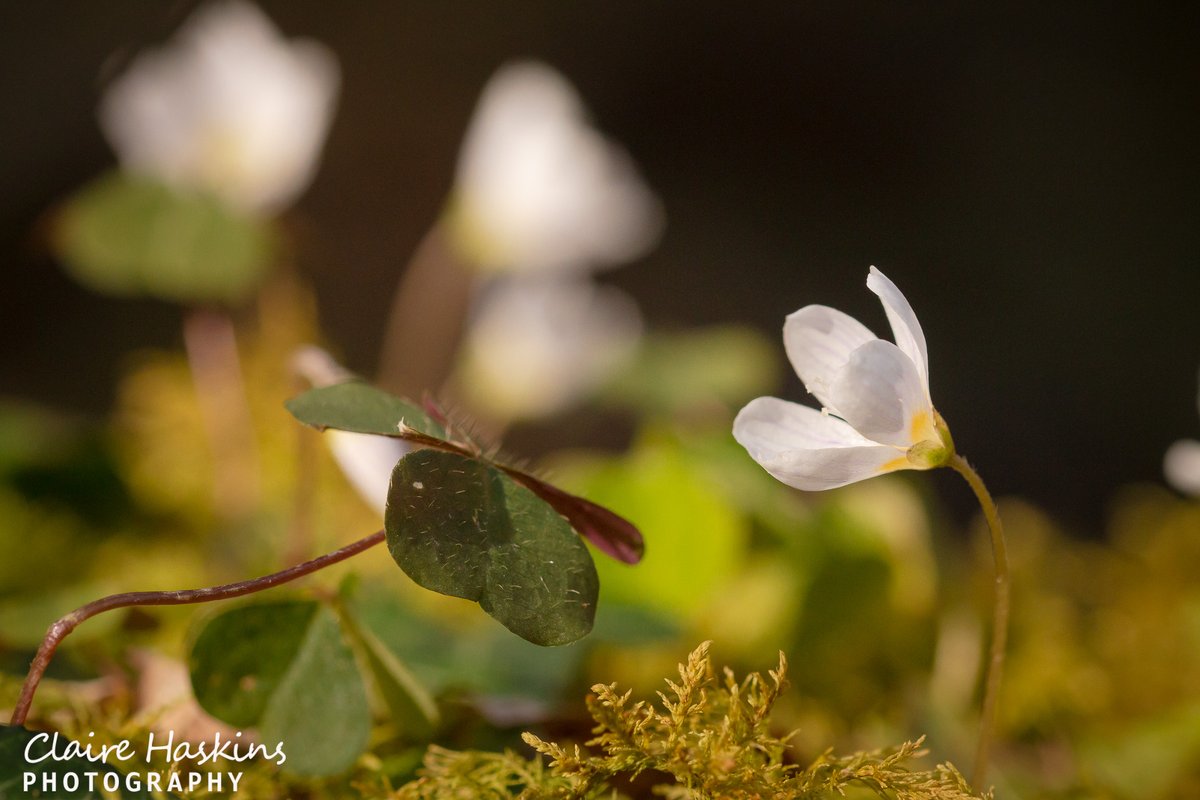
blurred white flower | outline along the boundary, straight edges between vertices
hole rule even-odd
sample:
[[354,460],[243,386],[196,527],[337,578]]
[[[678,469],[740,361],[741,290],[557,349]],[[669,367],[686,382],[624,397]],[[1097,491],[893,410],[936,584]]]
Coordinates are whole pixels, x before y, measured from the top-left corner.
[[[1168,482],[1182,493],[1200,496],[1200,441],[1192,440],[1178,440],[1169,447],[1164,458],[1164,473]],[[1200,397],[1198,397],[1198,407],[1200,407]]]
[[597,388],[634,355],[643,325],[635,301],[616,288],[598,286],[585,277],[521,277],[500,278],[484,287],[465,344],[461,383],[475,406],[503,419],[531,418],[556,413]]
[[588,124],[584,107],[574,88],[558,73],[542,63],[526,62],[503,66],[486,85],[466,137],[460,157],[451,221],[459,245],[476,265],[491,270],[530,271],[594,267],[618,264],[636,258],[655,243],[662,227],[661,204],[644,184],[627,154]]
[[255,213],[272,213],[291,203],[310,183],[331,119],[340,75],[335,57],[323,46],[310,40],[285,40],[267,17],[255,6],[243,0],[215,0],[193,14],[164,48],[142,54],[111,85],[100,102],[100,122],[123,167],[179,187],[214,193],[236,208]]
[[[329,429],[322,434],[344,475],[366,503],[383,515],[385,511],[391,475],[396,463],[412,449],[405,441],[396,438]],[[353,374],[347,371],[325,351],[315,346],[308,346],[296,351],[292,360],[293,370],[315,387],[326,386],[354,378]]]
[[866,285],[880,297],[897,343],[880,340],[853,317],[823,305],[809,305],[786,317],[783,335],[787,356],[809,392],[824,406],[819,410],[771,397],[754,399],[738,414],[733,427],[734,438],[774,477],[795,488],[813,491],[833,488],[899,469],[927,469],[944,464],[953,454],[953,444],[930,399],[926,343],[918,320],[899,288],[872,266]]

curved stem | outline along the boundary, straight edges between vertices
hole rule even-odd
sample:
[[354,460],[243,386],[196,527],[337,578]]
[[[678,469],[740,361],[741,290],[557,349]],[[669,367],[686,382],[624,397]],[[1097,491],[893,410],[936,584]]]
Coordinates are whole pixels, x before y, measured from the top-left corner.
[[278,572],[254,579],[220,586],[189,590],[150,592],[134,592],[111,595],[84,605],[61,618],[51,625],[33,660],[10,720],[12,726],[23,725],[26,719],[35,693],[49,663],[62,640],[84,621],[100,613],[122,607],[150,605],[179,605],[208,602],[238,597],[267,589],[292,581],[358,554],[384,541],[385,532],[381,530],[340,549]]
[[1000,518],[995,503],[979,475],[962,456],[955,454],[947,465],[963,476],[976,495],[989,527],[995,568],[995,575],[992,634],[980,725],[980,729],[971,781],[973,786],[979,789],[986,776],[989,751],[1005,657],[1009,609],[1009,575],[1006,543]]

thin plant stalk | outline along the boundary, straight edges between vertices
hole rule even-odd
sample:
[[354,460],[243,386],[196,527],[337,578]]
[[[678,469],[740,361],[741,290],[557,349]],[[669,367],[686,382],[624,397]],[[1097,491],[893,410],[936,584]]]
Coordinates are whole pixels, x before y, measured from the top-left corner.
[[103,612],[124,607],[141,606],[194,604],[233,598],[262,591],[294,580],[349,558],[375,546],[384,541],[386,532],[381,530],[334,551],[281,571],[246,581],[199,589],[170,591],[132,592],[112,595],[93,601],[67,614],[51,625],[32,662],[11,717],[10,725],[19,726],[25,723],[35,694],[46,669],[62,640],[84,621]]
[[947,464],[965,479],[975,494],[985,517],[990,532],[995,570],[992,632],[989,658],[987,665],[979,734],[971,780],[972,785],[979,788],[985,779],[988,766],[989,754],[1005,658],[1009,610],[1009,577],[1007,548],[1002,525],[995,503],[979,475],[962,456],[955,454]]
[[469,308],[473,281],[470,268],[456,250],[446,223],[440,220],[424,236],[410,260],[397,286],[385,330],[377,377],[380,387],[401,395],[418,397],[441,386],[450,374]]
[[256,506],[259,487],[254,431],[241,369],[233,321],[225,311],[209,308],[196,308],[186,312],[183,323],[184,344],[213,464],[214,505],[220,518],[233,519],[243,516]]

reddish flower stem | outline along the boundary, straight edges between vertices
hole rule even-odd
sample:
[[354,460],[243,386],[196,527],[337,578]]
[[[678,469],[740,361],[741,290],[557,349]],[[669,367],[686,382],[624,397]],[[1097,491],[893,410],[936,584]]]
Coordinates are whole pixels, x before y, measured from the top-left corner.
[[250,580],[218,586],[189,590],[121,593],[102,598],[82,606],[51,624],[33,660],[10,720],[12,726],[21,726],[26,721],[34,695],[57,648],[65,637],[84,621],[103,612],[123,607],[157,605],[178,605],[209,602],[237,597],[262,591],[294,580],[354,556],[384,541],[386,532],[380,531],[334,551],[281,571]]

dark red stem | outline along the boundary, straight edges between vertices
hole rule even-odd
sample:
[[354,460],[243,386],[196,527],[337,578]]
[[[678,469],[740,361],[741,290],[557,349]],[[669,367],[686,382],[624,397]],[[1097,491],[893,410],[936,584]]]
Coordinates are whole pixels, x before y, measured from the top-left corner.
[[339,549],[276,573],[250,580],[218,586],[189,590],[150,592],[131,592],[112,595],[89,603],[69,613],[51,625],[31,665],[10,721],[13,726],[23,725],[28,715],[34,695],[57,648],[64,638],[85,620],[103,612],[124,607],[150,605],[178,605],[209,602],[237,597],[258,592],[292,581],[358,554],[384,541],[386,532],[380,531]]

